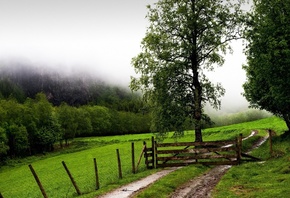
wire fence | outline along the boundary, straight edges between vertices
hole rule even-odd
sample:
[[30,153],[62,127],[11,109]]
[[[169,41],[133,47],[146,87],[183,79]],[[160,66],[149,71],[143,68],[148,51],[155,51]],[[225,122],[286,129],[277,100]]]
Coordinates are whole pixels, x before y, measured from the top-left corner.
[[[95,155],[89,154],[85,152],[77,154],[83,157],[78,157],[74,158],[73,156],[62,163],[59,157],[52,159],[53,163],[44,165],[43,162],[38,161],[32,164],[32,166],[43,188],[47,197],[75,197],[78,193],[71,180],[63,164],[64,162],[81,194],[86,194],[98,190],[94,162],[94,157],[96,161],[98,172],[98,179],[99,187],[101,188],[113,183],[116,183],[120,178],[116,149],[117,146],[121,146],[119,150],[122,174],[123,178],[133,174],[132,155],[132,150],[131,143],[128,142],[124,143],[97,149]],[[0,189],[0,193],[4,198],[15,197],[29,197],[33,198],[40,197],[46,197],[42,193],[30,169],[26,166],[26,170],[20,170],[19,174],[14,170],[12,175],[8,173],[7,178],[1,178],[1,183],[4,182],[12,186],[3,186],[4,183],[0,185],[6,190]],[[135,146],[134,150],[135,158],[134,156],[135,167],[143,146],[141,142],[138,142]],[[145,162],[142,156],[142,160],[137,172],[140,172],[146,169]]]

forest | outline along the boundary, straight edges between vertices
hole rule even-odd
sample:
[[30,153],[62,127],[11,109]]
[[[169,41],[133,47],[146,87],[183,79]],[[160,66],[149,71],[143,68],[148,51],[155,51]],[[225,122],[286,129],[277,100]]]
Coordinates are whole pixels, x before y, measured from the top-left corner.
[[72,76],[61,77],[61,74],[55,72],[49,73],[41,73],[41,71],[28,66],[20,66],[16,67],[3,67],[0,76],[0,157],[2,161],[8,157],[12,158],[15,157],[24,156],[53,151],[57,142],[62,147],[68,145],[69,141],[76,137],[91,136],[102,136],[150,132],[150,117],[139,95],[132,92],[128,89],[107,84],[103,82],[91,79]]

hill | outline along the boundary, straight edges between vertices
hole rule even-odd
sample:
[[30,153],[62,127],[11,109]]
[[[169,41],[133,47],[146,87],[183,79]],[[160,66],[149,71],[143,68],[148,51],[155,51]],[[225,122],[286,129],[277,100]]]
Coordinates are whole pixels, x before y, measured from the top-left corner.
[[117,110],[132,111],[137,111],[137,107],[132,107],[135,105],[140,105],[139,95],[133,94],[128,88],[110,84],[105,82],[104,80],[88,73],[82,73],[66,72],[54,69],[50,67],[38,67],[32,64],[20,63],[0,64],[0,98],[7,98],[12,97],[16,98],[19,102],[23,102],[27,97],[31,98],[35,98],[36,94],[41,92],[45,94],[50,102],[54,105],[57,106],[64,102],[71,106],[78,106],[90,104],[106,106]]

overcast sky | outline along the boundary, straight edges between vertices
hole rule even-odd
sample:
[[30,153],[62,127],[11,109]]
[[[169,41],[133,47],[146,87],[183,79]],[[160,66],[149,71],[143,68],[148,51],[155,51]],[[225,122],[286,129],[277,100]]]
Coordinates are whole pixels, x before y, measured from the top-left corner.
[[[155,0],[0,0],[0,60],[23,60],[41,65],[46,67],[53,66],[63,70],[83,70],[98,74],[115,81],[123,85],[127,85],[130,80],[130,76],[134,75],[134,71],[130,63],[132,58],[140,52],[140,42],[145,35],[146,27],[149,24],[145,18],[147,12],[146,5],[157,1]],[[245,63],[245,56],[243,55],[241,42],[235,42],[233,46],[235,51],[233,55],[228,55],[225,64],[223,68],[219,68],[209,76],[213,81],[222,83],[226,90],[226,94],[224,98],[223,109],[229,109],[233,106],[238,107],[243,106],[247,106],[245,100],[241,95],[242,89],[242,83],[246,80],[245,73],[241,68],[243,63]]]

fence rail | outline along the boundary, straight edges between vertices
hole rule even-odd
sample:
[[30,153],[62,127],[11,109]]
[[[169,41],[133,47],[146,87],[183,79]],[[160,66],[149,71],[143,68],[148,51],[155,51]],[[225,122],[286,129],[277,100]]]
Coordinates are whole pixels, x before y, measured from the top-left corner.
[[145,147],[145,161],[148,168],[152,168],[181,166],[185,166],[191,164],[217,165],[236,165],[240,163],[242,154],[241,150],[242,146],[242,136],[241,134],[234,140],[218,141],[196,142],[190,142],[168,143],[158,143],[154,141],[154,137],[152,137],[152,148]]

